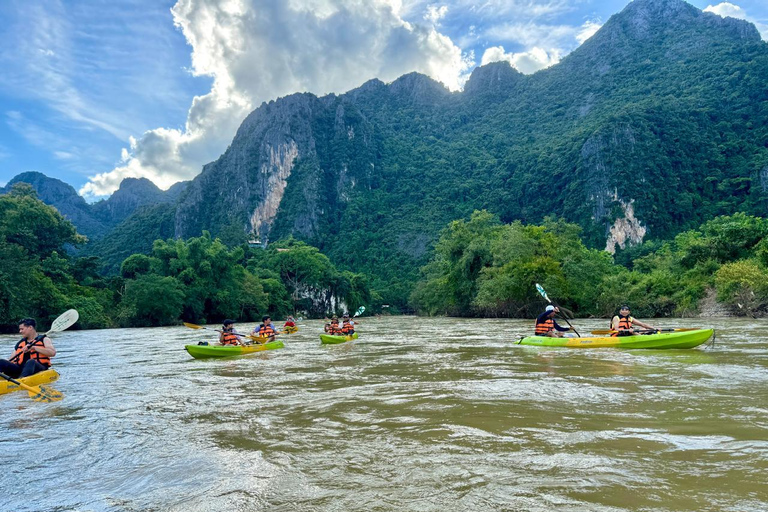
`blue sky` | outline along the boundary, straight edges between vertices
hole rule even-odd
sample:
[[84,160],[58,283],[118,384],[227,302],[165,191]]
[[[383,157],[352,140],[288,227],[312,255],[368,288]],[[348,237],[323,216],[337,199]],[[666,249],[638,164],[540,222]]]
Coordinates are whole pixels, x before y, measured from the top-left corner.
[[[375,76],[387,82],[413,70],[428,74],[455,90],[460,89],[474,66],[503,58],[526,74],[556,63],[629,3],[625,0],[496,0],[472,1],[372,0],[100,0],[2,0],[0,10],[0,185],[24,171],[38,171],[71,184],[91,201],[111,193],[126,176],[145,176],[164,188],[181,179],[190,179],[226,149],[242,119],[262,102],[302,90],[317,94],[342,93]],[[689,2],[697,7],[753,21],[768,40],[768,3],[764,0],[736,0],[732,2]]]

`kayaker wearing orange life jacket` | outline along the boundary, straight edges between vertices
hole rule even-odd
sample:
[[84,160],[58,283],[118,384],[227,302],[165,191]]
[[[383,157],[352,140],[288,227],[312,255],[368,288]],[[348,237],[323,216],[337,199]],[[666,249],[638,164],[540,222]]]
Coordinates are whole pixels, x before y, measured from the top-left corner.
[[235,320],[225,319],[223,322],[222,332],[220,334],[219,342],[223,345],[244,345],[241,339],[240,335],[234,332],[234,326]]
[[617,332],[615,332],[610,335],[614,337],[621,336],[626,336],[635,335],[634,324],[638,325],[646,329],[655,330],[655,328],[636,319],[630,316],[630,309],[628,305],[621,305],[618,315],[614,316],[611,322],[610,329]]
[[571,327],[563,327],[555,322],[554,317],[560,310],[552,305],[548,305],[543,313],[537,317],[535,327],[535,336],[557,337],[561,337],[563,336],[562,332],[569,331]]
[[330,325],[328,332],[331,335],[343,335],[342,330],[339,326],[339,322],[337,318],[334,317],[331,322]]
[[271,318],[268,316],[264,316],[262,319],[262,324],[258,326],[258,330],[254,328],[254,334],[261,338],[267,338],[267,342],[271,342],[275,340],[275,336],[277,332],[271,324]]
[[50,338],[43,334],[38,335],[36,329],[36,320],[29,318],[25,318],[19,322],[19,333],[24,337],[15,345],[15,352],[10,360],[0,360],[0,372],[14,378],[23,378],[48,369],[51,365],[51,358],[56,355],[56,351]]
[[348,313],[343,314],[343,323],[341,329],[342,334],[347,335],[351,335],[355,333],[354,322],[350,318]]

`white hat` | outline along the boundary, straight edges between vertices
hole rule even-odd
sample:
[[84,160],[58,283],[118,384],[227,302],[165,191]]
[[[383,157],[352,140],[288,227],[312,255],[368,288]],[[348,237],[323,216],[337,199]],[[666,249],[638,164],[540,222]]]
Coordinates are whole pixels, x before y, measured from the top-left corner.
[[545,309],[546,312],[550,312],[555,310],[555,307],[551,305],[548,305]]

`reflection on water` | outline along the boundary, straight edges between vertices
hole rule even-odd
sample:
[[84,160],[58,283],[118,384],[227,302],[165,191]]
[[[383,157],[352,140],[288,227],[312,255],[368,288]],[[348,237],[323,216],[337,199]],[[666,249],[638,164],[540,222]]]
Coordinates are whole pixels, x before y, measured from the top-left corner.
[[[285,337],[286,349],[226,360],[193,360],[182,346],[205,339],[205,333],[180,327],[60,333],[57,337],[57,367],[63,376],[52,386],[66,394],[64,401],[40,405],[21,393],[0,397],[2,407],[0,448],[8,464],[0,479],[5,510],[119,511],[128,510],[213,511],[232,510],[594,510],[598,511],[683,510],[759,511],[768,509],[768,489],[765,483],[768,453],[768,345],[761,322],[729,319],[669,322],[669,326],[711,325],[717,329],[717,344],[710,350],[642,351],[524,347],[513,343],[531,330],[530,321],[387,318],[362,319],[359,341],[335,346],[320,346],[321,321],[305,321],[298,334]],[[16,337],[2,336],[0,350],[9,355]],[[604,328],[605,321],[581,321],[576,328]]]

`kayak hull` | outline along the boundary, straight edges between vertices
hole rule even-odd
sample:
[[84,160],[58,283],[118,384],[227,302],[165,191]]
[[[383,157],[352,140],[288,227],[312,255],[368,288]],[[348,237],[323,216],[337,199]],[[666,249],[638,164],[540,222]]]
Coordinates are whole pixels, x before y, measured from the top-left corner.
[[[14,379],[16,380],[30,386],[36,386],[51,383],[58,379],[59,374],[52,368],[21,379]],[[19,386],[4,379],[0,378],[0,395],[23,389],[19,387]]]
[[212,358],[231,357],[250,354],[267,350],[279,349],[284,347],[283,341],[277,340],[272,342],[261,344],[254,344],[245,346],[199,345],[186,345],[185,348],[191,356],[198,359],[205,358]]
[[298,327],[294,326],[293,327],[289,326],[288,327],[284,327],[284,328],[283,332],[286,334],[292,334],[298,332]]
[[711,338],[714,333],[714,329],[702,329],[691,331],[617,337],[595,336],[576,338],[558,338],[535,336],[523,338],[518,344],[533,346],[561,347],[576,348],[605,348],[609,347],[616,348],[639,349],[684,349],[691,348],[701,345]]
[[359,334],[355,333],[351,336],[337,335],[333,335],[321,334],[320,339],[322,344],[336,344],[345,343],[357,339]]

